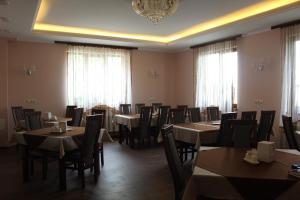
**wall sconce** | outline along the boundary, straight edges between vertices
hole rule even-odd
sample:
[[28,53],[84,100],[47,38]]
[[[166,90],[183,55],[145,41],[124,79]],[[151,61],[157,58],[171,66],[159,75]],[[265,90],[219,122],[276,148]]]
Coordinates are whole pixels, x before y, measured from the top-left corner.
[[159,73],[154,69],[150,69],[148,72],[148,76],[152,79],[158,79],[159,77]]
[[35,66],[27,67],[24,66],[23,71],[24,69],[24,74],[27,76],[31,76],[33,72],[37,71],[36,70],[36,67]]
[[264,70],[265,66],[263,63],[258,63],[260,64],[255,64],[255,70],[258,72],[262,72]]
[[261,72],[265,70],[267,66],[268,67],[269,66],[271,62],[270,63],[270,58],[260,58],[262,59],[258,59],[254,64],[254,68],[256,72]]

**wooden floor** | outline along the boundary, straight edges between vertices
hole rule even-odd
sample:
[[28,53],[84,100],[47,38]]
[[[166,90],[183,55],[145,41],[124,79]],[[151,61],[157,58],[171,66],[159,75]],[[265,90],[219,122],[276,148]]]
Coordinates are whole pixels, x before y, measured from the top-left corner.
[[53,199],[57,200],[64,199],[73,199],[124,200],[163,200],[174,199],[172,181],[163,150],[161,147],[153,147],[146,149],[133,150],[126,146],[122,146],[116,142],[105,145],[105,164],[101,171],[98,182],[94,183],[93,178],[93,174],[86,170],[86,189],[81,189],[81,185],[76,172],[68,171],[67,176],[67,186],[68,188],[66,192],[60,192],[58,189],[58,162],[49,163],[48,180],[42,181],[41,165],[37,162],[35,173],[29,183],[23,184],[22,179],[22,174],[21,157],[15,147],[7,149],[0,149],[0,200],[19,200],[24,199],[29,200],[33,199],[42,200]]

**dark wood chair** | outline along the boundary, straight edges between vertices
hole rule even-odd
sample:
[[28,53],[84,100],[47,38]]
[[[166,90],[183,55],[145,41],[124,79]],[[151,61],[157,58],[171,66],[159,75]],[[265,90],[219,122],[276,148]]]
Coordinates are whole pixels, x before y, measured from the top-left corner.
[[[102,124],[104,128],[106,124],[106,110],[104,109],[93,108],[92,111],[92,115],[96,115],[98,114],[103,115],[101,124]],[[99,145],[99,149],[101,164],[101,166],[104,166],[104,145],[102,141]]]
[[292,117],[287,117],[289,116],[282,115],[282,119],[284,130],[288,144],[290,149],[298,149],[296,150],[300,151],[300,148],[298,143],[295,137],[294,126],[293,127]]
[[131,145],[134,146],[134,141],[135,137],[138,141],[138,145],[140,146],[143,142],[144,145],[144,141],[146,137],[148,139],[148,143],[150,146],[151,142],[151,132],[150,127],[151,129],[152,111],[152,107],[150,106],[145,106],[141,108],[140,118],[139,120],[139,124],[137,128],[134,128],[130,136]]
[[75,105],[67,105],[66,110],[65,117],[68,118],[72,118],[74,114],[74,110],[78,107]]
[[26,119],[25,118],[24,116],[23,107],[21,106],[13,106],[11,107],[12,111],[12,114],[14,122],[16,127],[21,125],[19,123],[21,119],[22,120]]
[[269,142],[273,126],[275,115],[275,111],[261,111],[260,121],[259,124],[258,129],[258,133],[257,138],[258,136],[258,141],[268,140]]
[[85,133],[83,137],[83,141],[79,149],[71,152],[67,152],[63,159],[60,160],[59,165],[60,174],[62,182],[61,189],[66,189],[66,169],[78,170],[80,178],[81,178],[82,188],[85,188],[85,179],[84,170],[92,168],[94,169],[94,180],[97,181],[98,176],[100,172],[99,161],[99,152],[98,141],[101,128],[103,125],[101,124],[103,115],[91,115],[87,117],[86,125],[85,129]]
[[154,137],[154,141],[157,141],[157,138],[161,130],[162,126],[168,123],[169,115],[169,111],[171,107],[169,106],[160,106],[158,112],[158,116],[156,126],[152,128],[152,136]]
[[241,119],[244,120],[256,120],[256,116],[257,112],[255,111],[243,111],[241,114]]
[[184,111],[185,116],[189,115],[188,114],[188,105],[177,105],[178,110],[179,109],[183,109]]
[[83,113],[83,108],[77,108],[75,109],[74,110],[74,114],[73,112],[72,121],[71,119],[70,123],[67,124],[70,126],[79,126],[77,127],[81,126],[82,117]]
[[131,104],[120,104],[119,109],[119,110],[121,114],[128,115],[132,113],[131,108]]
[[201,115],[200,108],[198,107],[194,107],[196,108],[189,108],[188,110],[189,114],[189,118],[190,122],[194,123],[202,121],[201,120]]
[[232,124],[233,138],[233,143],[235,148],[251,148],[252,144],[252,136],[254,133],[256,129],[257,125],[257,121],[255,120],[234,120]]
[[24,112],[26,128],[28,130],[34,130],[44,128],[42,127],[41,116],[41,112],[39,111],[34,111],[30,112]]
[[220,116],[219,107],[214,106],[211,106],[206,108],[207,110],[207,121],[215,121],[220,120]]
[[153,112],[158,112],[159,107],[162,106],[162,103],[152,103],[152,106]]
[[184,166],[180,160],[177,151],[173,134],[173,128],[172,124],[167,126],[163,127],[161,131],[162,133],[164,147],[166,156],[173,180],[174,187],[175,191],[175,200],[179,200],[182,198],[183,194],[186,184],[192,173],[192,168],[187,165]]
[[140,114],[141,110],[141,108],[145,106],[145,104],[143,103],[139,103],[135,104],[135,110],[136,114]]
[[184,109],[175,108],[171,108],[173,109],[170,109],[169,118],[169,122],[173,124],[185,123],[185,113]]
[[228,119],[224,120],[224,118],[221,122],[219,133],[217,139],[217,146],[224,147],[232,147],[233,145],[233,134],[232,125],[235,120],[233,119]]

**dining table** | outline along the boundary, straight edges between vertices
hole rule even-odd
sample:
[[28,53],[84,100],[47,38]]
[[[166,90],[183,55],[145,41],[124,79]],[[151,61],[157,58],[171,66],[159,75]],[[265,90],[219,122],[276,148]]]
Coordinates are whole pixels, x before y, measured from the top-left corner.
[[[173,127],[173,133],[175,140],[195,145],[194,148],[197,149],[202,145],[207,145],[216,143],[220,127],[220,124],[217,122],[198,122],[196,123],[184,123],[174,124]],[[158,139],[158,143],[162,142],[162,136],[160,132]]]
[[258,164],[251,164],[245,161],[244,157],[247,150],[243,149],[216,147],[201,147],[194,162],[193,174],[187,183],[182,200],[196,200],[199,196],[220,199],[233,199],[237,200],[248,199],[276,199],[280,200],[287,199],[294,200],[299,199],[300,183],[299,178],[289,175],[289,172],[293,163],[300,163],[300,152],[292,149],[275,149],[275,161],[269,163],[261,162]]
[[[119,139],[119,143],[122,144],[124,140],[124,129],[130,133],[128,134],[132,134],[133,129],[138,127],[139,126],[140,114],[116,114],[113,119],[113,123],[119,127],[119,134],[120,132]],[[150,126],[153,127],[157,125],[158,114],[153,114],[151,119]],[[130,142],[130,146],[133,147],[133,143],[131,139]]]
[[[37,150],[45,152],[55,158],[58,159],[60,166],[62,165],[64,157],[67,152],[75,150],[79,148],[83,140],[84,135],[85,131],[85,127],[72,127],[68,126],[66,132],[61,133],[56,131],[55,127],[49,127],[35,130],[27,131],[20,131],[15,133],[16,139],[19,145],[23,146],[23,163],[22,161],[23,169],[23,179],[26,183],[29,179],[29,153],[33,150]],[[66,182],[65,177],[66,176],[61,173],[65,173],[60,167],[59,174],[60,189],[66,188],[65,187]],[[110,138],[109,134],[106,129],[101,129],[98,143],[103,142],[104,137]],[[95,156],[96,155],[100,156],[96,152]]]

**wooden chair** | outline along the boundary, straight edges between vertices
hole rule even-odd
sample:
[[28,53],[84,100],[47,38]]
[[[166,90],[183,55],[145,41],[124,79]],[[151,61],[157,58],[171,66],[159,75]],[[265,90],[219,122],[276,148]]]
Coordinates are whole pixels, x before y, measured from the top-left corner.
[[209,107],[207,107],[207,121],[213,121],[220,120],[220,116],[219,107],[213,106]]
[[179,109],[183,109],[184,111],[185,116],[189,115],[188,114],[188,105],[177,105],[178,110]]
[[219,133],[217,139],[217,146],[224,147],[232,147],[233,145],[233,136],[232,125],[235,120],[233,119],[228,119],[224,120],[224,118],[221,122]]
[[152,106],[153,112],[158,112],[159,107],[162,106],[162,103],[152,103]]
[[292,117],[287,117],[289,116],[282,115],[282,119],[284,130],[288,144],[290,149],[298,149],[296,150],[300,151],[300,148],[298,143],[295,137],[294,126],[293,127]]
[[154,141],[157,141],[157,138],[161,130],[162,126],[168,123],[169,115],[169,111],[171,107],[169,106],[160,106],[158,112],[158,116],[156,125],[153,129],[152,134],[153,132],[152,136],[154,137]]
[[121,114],[128,115],[132,113],[131,108],[131,104],[120,104],[119,110]]
[[192,173],[192,169],[188,167],[189,165],[184,166],[181,162],[179,156],[178,156],[174,138],[173,133],[173,128],[172,124],[167,126],[163,127],[161,131],[162,133],[163,141],[165,152],[165,153],[171,173],[173,181],[175,192],[175,200],[179,200],[182,198],[183,194],[186,184]]
[[258,141],[267,140],[269,141],[273,126],[275,115],[275,111],[261,111],[260,121],[259,124],[258,129],[258,133],[257,138],[258,136]]
[[28,130],[33,130],[40,129],[42,128],[41,117],[41,112],[39,111],[35,111],[31,112],[24,112],[26,128]]
[[149,146],[151,143],[151,139],[150,128],[152,117],[152,107],[150,106],[145,106],[141,108],[140,118],[139,121],[139,125],[138,127],[133,129],[133,131],[130,136],[130,140],[132,145],[134,146],[134,139],[137,138],[139,147],[140,146],[142,142],[144,145],[144,139],[147,138],[149,143],[148,142]]
[[172,109],[170,109],[169,118],[169,122],[173,124],[185,123],[185,115],[184,111],[185,113],[184,109],[174,108]]
[[[63,159],[61,159],[59,164],[60,168],[60,173],[62,181],[61,189],[66,189],[66,169],[78,170],[80,178],[81,178],[82,188],[85,188],[85,179],[84,170],[92,168],[94,169],[94,180],[97,181],[98,176],[100,172],[99,163],[99,152],[98,141],[101,128],[103,126],[102,121],[103,115],[92,115],[87,117],[87,119],[83,141],[79,149],[71,152],[67,152]],[[72,163],[72,165],[68,164]]]
[[82,117],[83,113],[83,108],[77,108],[75,109],[74,110],[74,114],[73,112],[72,121],[67,125],[72,126],[77,126],[77,127],[81,126]]
[[255,111],[245,111],[241,113],[241,119],[244,120],[256,120],[256,116],[257,112]]
[[200,108],[198,107],[194,107],[196,108],[190,108],[188,109],[189,115],[189,121],[193,123],[200,122],[201,120],[201,115]]
[[74,114],[74,110],[78,107],[75,105],[69,105],[66,107],[66,111],[65,116],[67,118],[72,118]]
[[140,114],[141,110],[141,108],[145,106],[145,104],[143,103],[137,103],[136,105],[135,103],[135,108],[136,114]]
[[[105,127],[106,121],[106,110],[104,109],[93,108],[92,111],[92,115],[96,115],[98,114],[103,115],[101,125],[102,123],[103,127]],[[102,141],[99,145],[99,149],[101,164],[101,166],[104,166],[104,145]]]
[[25,119],[23,110],[22,106],[13,106],[11,107],[12,111],[13,119],[16,127],[20,125],[19,124],[20,120],[24,120]]
[[233,135],[233,143],[235,148],[251,148],[252,144],[252,142],[251,138],[253,134],[253,133],[256,129],[257,125],[257,121],[255,120],[234,120],[232,125]]

